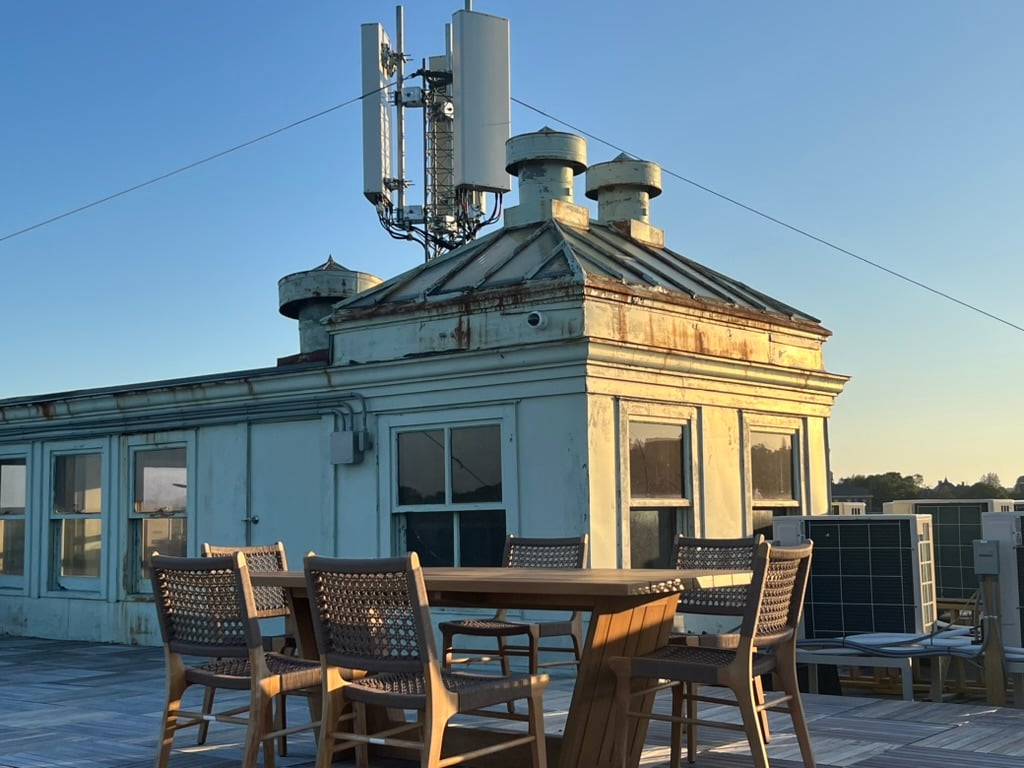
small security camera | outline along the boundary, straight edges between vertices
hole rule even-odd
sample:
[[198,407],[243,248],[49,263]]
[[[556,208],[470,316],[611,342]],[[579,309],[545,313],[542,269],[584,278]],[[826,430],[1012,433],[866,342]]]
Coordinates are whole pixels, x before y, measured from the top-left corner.
[[542,328],[546,327],[548,321],[546,316],[542,313],[537,311],[533,311],[528,314],[526,319],[529,326],[536,328]]

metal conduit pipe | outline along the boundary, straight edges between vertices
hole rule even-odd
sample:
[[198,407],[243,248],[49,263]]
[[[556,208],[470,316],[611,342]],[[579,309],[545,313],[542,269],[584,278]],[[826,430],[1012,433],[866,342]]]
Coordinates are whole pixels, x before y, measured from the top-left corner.
[[[354,399],[360,401],[364,431],[367,426],[366,396],[353,392],[329,393],[311,402],[308,395],[301,400],[278,401],[271,403],[252,403],[241,405],[189,408],[186,414],[180,406],[163,412],[149,412],[133,417],[127,416],[99,417],[95,419],[86,419],[80,416],[70,417],[68,424],[62,419],[36,426],[23,426],[18,433],[19,441],[42,439],[58,434],[76,438],[125,433],[153,432],[234,423],[239,421],[256,422],[276,421],[303,416],[319,416],[338,413],[339,400]],[[349,413],[355,413],[348,405]]]

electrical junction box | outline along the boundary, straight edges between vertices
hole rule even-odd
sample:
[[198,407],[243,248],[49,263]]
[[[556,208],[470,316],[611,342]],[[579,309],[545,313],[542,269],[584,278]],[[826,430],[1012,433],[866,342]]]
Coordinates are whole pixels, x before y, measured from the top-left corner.
[[400,220],[406,223],[424,223],[426,219],[423,205],[410,205],[402,208],[400,212]]
[[423,90],[421,87],[413,86],[411,87],[404,87],[401,92],[401,103],[407,107],[424,107],[424,99]]
[[973,541],[973,549],[974,571],[976,575],[999,575],[999,568],[998,547],[997,542],[983,539],[977,539]]
[[329,449],[330,453],[330,460],[332,464],[356,464],[361,463],[363,456],[363,442],[361,433],[351,430],[342,430],[331,433]]

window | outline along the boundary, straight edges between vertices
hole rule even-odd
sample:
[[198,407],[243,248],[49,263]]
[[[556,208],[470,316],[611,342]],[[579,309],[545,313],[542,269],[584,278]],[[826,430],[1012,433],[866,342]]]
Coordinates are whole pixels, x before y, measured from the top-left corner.
[[689,497],[691,451],[688,444],[689,422],[671,423],[630,418],[627,423],[628,527],[629,567],[671,568],[676,536],[681,533],[693,534],[693,517]]
[[51,543],[54,555],[51,584],[52,588],[96,590],[101,571],[102,535],[102,457],[100,452],[53,456],[52,472]]
[[132,451],[131,498],[132,502],[129,514],[130,591],[136,593],[149,593],[149,563],[154,550],[167,555],[184,556],[187,551],[187,523],[188,475],[186,446],[140,449]]
[[757,424],[750,427],[748,432],[749,460],[749,476],[752,506],[752,533],[762,533],[769,539],[773,538],[773,519],[778,516],[801,514],[799,466],[799,433],[795,427],[789,427],[787,423],[793,420],[777,419],[778,426]]
[[423,566],[480,565],[498,565],[501,561],[506,531],[506,505],[503,483],[502,425],[498,423],[471,424],[395,430],[394,434],[395,482],[394,548],[396,552],[417,551]]
[[16,576],[18,583],[24,574],[25,540],[25,519],[27,486],[26,461],[22,458],[0,458],[0,587]]

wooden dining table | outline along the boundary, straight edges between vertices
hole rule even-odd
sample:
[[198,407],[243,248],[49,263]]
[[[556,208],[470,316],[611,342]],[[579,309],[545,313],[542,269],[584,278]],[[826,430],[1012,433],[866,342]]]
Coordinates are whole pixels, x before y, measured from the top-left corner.
[[[423,575],[431,607],[577,610],[589,612],[590,620],[562,737],[548,735],[549,764],[554,768],[601,768],[612,765],[613,745],[612,719],[615,679],[607,661],[614,656],[643,654],[665,644],[671,631],[680,591],[749,582],[751,573],[705,570],[613,569],[609,568],[565,569],[488,567],[425,567]],[[300,654],[310,658],[318,658],[312,617],[302,571],[252,572],[253,584],[285,587],[292,605],[294,629]],[[630,720],[628,766],[638,766],[646,732],[647,719]],[[460,738],[473,738],[472,729],[459,728]],[[652,695],[638,705],[648,711],[654,701]],[[491,755],[488,766],[496,766]]]

